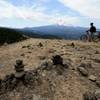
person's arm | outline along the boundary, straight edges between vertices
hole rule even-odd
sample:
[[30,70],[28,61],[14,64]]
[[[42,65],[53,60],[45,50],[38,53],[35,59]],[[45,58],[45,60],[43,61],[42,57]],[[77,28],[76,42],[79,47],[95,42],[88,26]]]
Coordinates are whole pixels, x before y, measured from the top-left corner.
[[90,33],[91,27],[87,30],[88,33],[89,31]]

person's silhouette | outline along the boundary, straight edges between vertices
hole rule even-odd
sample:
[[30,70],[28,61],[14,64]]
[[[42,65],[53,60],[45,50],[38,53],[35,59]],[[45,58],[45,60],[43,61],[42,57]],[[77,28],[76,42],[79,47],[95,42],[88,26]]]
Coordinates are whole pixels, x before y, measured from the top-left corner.
[[92,41],[94,33],[96,32],[96,28],[93,24],[95,23],[90,23],[90,29],[88,30],[90,33],[90,41]]

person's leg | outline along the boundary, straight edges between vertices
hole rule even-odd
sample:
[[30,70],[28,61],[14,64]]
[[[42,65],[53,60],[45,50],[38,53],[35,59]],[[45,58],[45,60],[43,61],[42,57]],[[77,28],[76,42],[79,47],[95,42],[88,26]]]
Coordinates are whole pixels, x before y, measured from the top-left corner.
[[94,33],[90,32],[90,42],[94,41],[93,40],[93,34]]
[[91,42],[92,40],[91,34],[92,33],[88,32],[88,42]]

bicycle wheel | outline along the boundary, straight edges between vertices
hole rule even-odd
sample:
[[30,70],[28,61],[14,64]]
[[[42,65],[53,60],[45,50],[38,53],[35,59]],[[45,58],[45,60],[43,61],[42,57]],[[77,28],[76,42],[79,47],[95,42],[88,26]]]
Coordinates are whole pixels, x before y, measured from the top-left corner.
[[93,37],[93,41],[96,42],[100,41],[100,37],[99,39],[98,35],[97,35]]
[[80,38],[80,40],[85,41],[89,40],[88,39],[87,35],[82,35]]

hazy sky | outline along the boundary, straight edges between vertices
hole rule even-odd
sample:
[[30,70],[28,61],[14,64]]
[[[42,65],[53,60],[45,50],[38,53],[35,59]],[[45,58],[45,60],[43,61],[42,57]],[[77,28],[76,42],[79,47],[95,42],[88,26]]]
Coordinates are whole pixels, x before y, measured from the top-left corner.
[[96,27],[100,28],[100,0],[0,0],[0,26],[13,27],[31,27],[45,25],[57,24],[62,25],[68,25],[81,26],[85,27],[89,26],[90,21],[91,22],[94,22]]

